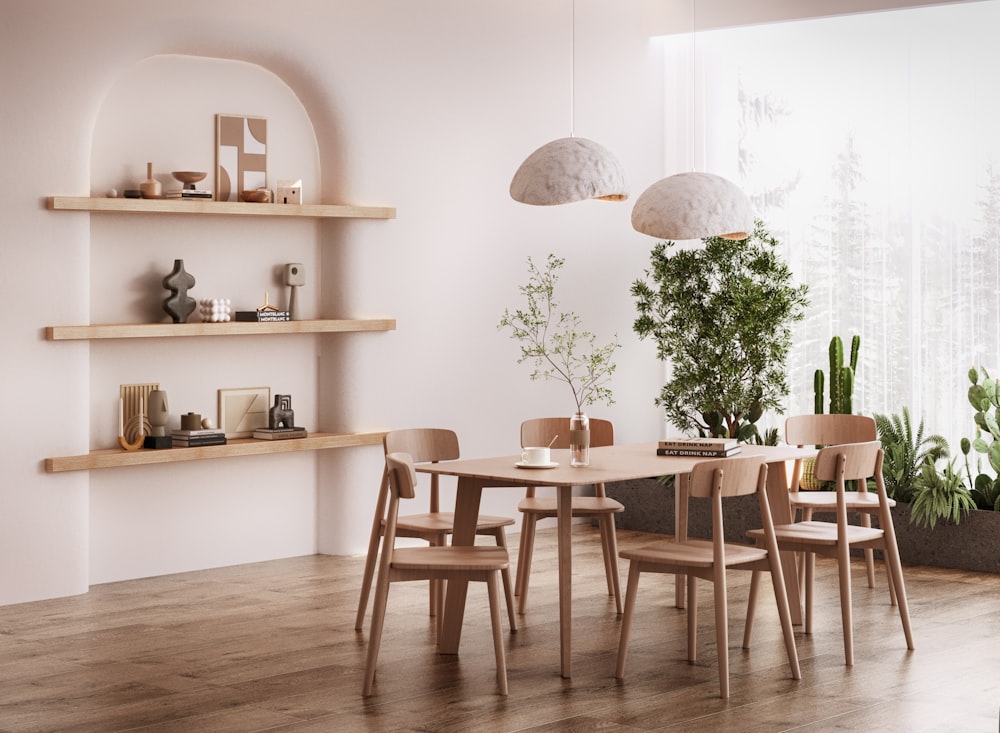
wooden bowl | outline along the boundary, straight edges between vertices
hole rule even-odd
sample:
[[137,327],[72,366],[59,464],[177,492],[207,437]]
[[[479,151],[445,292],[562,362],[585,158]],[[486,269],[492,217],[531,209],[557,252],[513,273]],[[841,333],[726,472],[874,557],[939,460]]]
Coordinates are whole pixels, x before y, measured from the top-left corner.
[[240,199],[245,202],[262,203],[270,203],[270,191],[266,189],[257,189],[255,190],[243,190],[240,194]]
[[173,171],[172,176],[183,183],[188,184],[196,183],[202,180],[207,176],[207,172],[197,171]]

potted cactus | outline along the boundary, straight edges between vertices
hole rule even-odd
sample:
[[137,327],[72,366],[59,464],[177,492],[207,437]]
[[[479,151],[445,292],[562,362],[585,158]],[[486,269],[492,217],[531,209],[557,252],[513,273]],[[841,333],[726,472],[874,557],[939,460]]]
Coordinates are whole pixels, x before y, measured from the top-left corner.
[[[853,396],[860,344],[860,335],[854,335],[851,344],[849,363],[844,364],[844,345],[840,336],[834,336],[831,340],[829,346],[829,414],[853,414]],[[822,490],[832,488],[815,479],[813,470],[814,466],[814,459],[806,459],[803,463],[803,468],[799,486],[803,490]],[[814,414],[824,414],[825,376],[822,369],[816,369],[814,376]]]

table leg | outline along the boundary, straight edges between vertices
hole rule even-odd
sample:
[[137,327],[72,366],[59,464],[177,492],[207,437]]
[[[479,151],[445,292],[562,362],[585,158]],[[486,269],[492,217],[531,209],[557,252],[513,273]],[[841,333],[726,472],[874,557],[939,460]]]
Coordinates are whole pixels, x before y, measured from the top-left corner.
[[[685,473],[674,475],[675,495],[675,542],[682,542],[687,540],[688,520],[688,483],[689,475]],[[686,588],[686,575],[675,575],[675,607],[681,609],[685,608]]]
[[561,662],[561,677],[571,678],[571,637],[572,615],[571,605],[572,591],[572,554],[571,539],[572,517],[572,486],[559,486],[557,490],[557,516],[559,595]]
[[[789,524],[793,521],[790,499],[788,475],[786,462],[768,463],[767,486],[768,498],[774,525]],[[795,553],[791,551],[780,551],[780,559],[792,621],[796,625],[803,624],[803,614]]]
[[[452,545],[473,545],[475,541],[482,487],[480,482],[470,477],[459,477],[456,497],[455,516],[452,540]],[[466,600],[468,581],[451,580],[447,584],[447,589],[442,627],[439,639],[439,652],[443,654],[458,654]]]

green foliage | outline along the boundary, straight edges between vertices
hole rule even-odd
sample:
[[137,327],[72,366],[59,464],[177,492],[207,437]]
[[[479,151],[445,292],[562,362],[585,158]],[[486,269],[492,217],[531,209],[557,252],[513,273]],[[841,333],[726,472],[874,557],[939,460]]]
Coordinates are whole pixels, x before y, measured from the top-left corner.
[[[975,411],[976,437],[971,441],[963,438],[961,445],[972,495],[978,508],[1000,511],[1000,427],[1000,390],[996,380],[991,379],[986,369],[982,368],[982,376],[973,368],[967,373],[972,384],[968,391],[968,399]],[[977,454],[975,478],[969,463],[969,456],[973,449]],[[985,472],[982,466],[982,459],[985,456],[993,474]]]
[[768,410],[781,411],[781,402],[788,394],[785,363],[791,344],[791,323],[802,319],[807,300],[807,286],[792,286],[790,269],[777,255],[778,243],[758,220],[751,235],[743,242],[708,237],[700,248],[676,249],[675,242],[660,242],[652,249],[650,269],[631,288],[638,314],[632,329],[642,338],[651,337],[657,345],[657,357],[671,363],[671,376],[654,402],[663,407],[670,422],[681,430],[748,441],[757,435],[756,421]]
[[945,468],[943,472],[939,472],[933,463],[927,462],[922,465],[920,472],[914,483],[914,490],[911,505],[911,522],[915,525],[933,529],[938,521],[959,524],[964,516],[976,508],[976,503],[965,484],[960,472],[954,469],[955,460],[952,460]]
[[611,405],[615,403],[608,383],[616,368],[614,353],[620,346],[616,336],[608,345],[596,346],[596,335],[580,328],[580,318],[572,312],[560,312],[555,297],[555,287],[558,280],[558,271],[564,264],[565,260],[549,254],[543,271],[528,257],[529,281],[518,288],[527,300],[526,309],[505,310],[497,330],[509,329],[511,337],[520,342],[521,354],[518,363],[529,361],[534,362],[530,380],[540,379],[566,382],[571,388],[577,411],[582,411],[585,406],[601,402]]
[[888,496],[899,501],[909,502],[913,498],[915,483],[925,465],[930,464],[933,468],[938,461],[949,456],[950,450],[945,438],[936,434],[924,436],[924,422],[922,418],[915,432],[913,429],[909,409],[903,406],[901,415],[874,414],[878,436],[883,446],[883,478]]
[[[860,343],[860,335],[854,335],[852,341],[849,364],[845,365],[843,361],[844,356],[842,339],[837,335],[832,338],[829,347],[830,396],[829,414],[853,414],[853,395]],[[816,414],[823,414],[824,376],[822,370],[816,370],[814,377],[814,410]]]

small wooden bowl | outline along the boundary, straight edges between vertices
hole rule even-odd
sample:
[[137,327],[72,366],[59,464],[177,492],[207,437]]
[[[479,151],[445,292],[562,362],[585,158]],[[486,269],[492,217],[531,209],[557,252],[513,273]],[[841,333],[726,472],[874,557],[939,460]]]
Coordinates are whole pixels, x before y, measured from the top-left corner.
[[171,176],[185,184],[193,184],[202,180],[207,176],[207,172],[197,171],[173,171]]
[[240,194],[240,201],[256,203],[269,203],[271,198],[269,190],[263,189],[258,189],[256,190],[243,190]]

